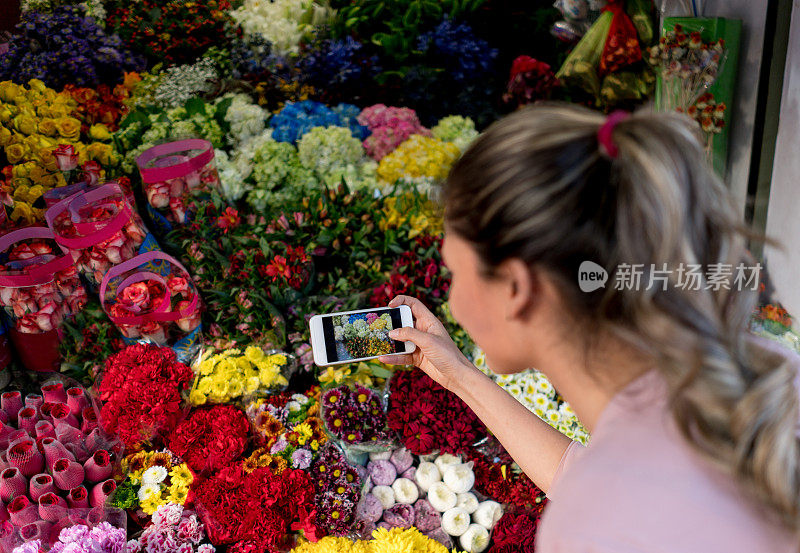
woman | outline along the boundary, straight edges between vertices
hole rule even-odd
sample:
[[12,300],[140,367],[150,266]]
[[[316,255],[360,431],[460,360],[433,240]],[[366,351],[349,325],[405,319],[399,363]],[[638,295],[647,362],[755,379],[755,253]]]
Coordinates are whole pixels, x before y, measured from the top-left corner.
[[[470,405],[528,475],[551,498],[537,535],[537,552],[780,553],[799,550],[800,462],[798,446],[798,393],[795,383],[800,357],[745,332],[758,290],[736,270],[755,266],[745,247],[746,230],[741,226],[722,183],[708,167],[692,123],[680,115],[642,113],[605,117],[577,107],[540,106],[514,113],[490,127],[454,165],[443,191],[446,235],[443,256],[452,274],[450,301],[453,314],[485,352],[488,365],[499,374],[535,367],[546,375],[592,434],[588,448],[572,442],[536,417],[473,366],[458,350],[438,320],[416,298],[398,297],[389,305],[409,304],[416,318],[415,328],[395,329],[392,338],[413,341],[419,348],[410,356],[383,358],[387,362],[416,365]],[[610,273],[605,286],[585,293],[578,284],[583,261],[593,261]],[[642,264],[640,279],[622,279],[634,264]],[[689,282],[692,264],[702,264],[701,281]]]

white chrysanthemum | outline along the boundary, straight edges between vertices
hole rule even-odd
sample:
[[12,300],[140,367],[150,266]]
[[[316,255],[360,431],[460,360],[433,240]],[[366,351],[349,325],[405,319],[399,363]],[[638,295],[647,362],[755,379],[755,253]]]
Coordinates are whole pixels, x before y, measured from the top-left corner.
[[549,396],[554,395],[555,391],[552,385],[544,376],[539,373],[536,379],[536,387],[538,391]]
[[145,486],[150,485],[155,485],[160,483],[164,481],[168,474],[168,472],[166,468],[162,466],[153,466],[144,471],[141,478],[142,482]]
[[299,411],[303,408],[302,407],[299,402],[295,401],[290,401],[286,404],[287,410],[290,412],[294,412]]
[[140,502],[145,501],[153,495],[159,495],[161,492],[161,488],[156,484],[152,484],[148,485],[144,485],[140,487],[137,493],[137,496]]
[[295,394],[291,396],[291,399],[298,403],[302,405],[304,405],[308,403],[309,399],[308,397],[302,394]]
[[550,403],[550,399],[547,395],[540,393],[536,393],[533,397],[533,403],[535,407],[539,409],[546,410]]

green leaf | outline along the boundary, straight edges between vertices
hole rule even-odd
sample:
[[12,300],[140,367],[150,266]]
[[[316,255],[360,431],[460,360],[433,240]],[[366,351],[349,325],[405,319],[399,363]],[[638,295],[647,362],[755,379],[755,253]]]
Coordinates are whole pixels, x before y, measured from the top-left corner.
[[186,103],[184,107],[187,111],[188,116],[190,117],[197,114],[205,114],[205,101],[199,98],[190,98]]

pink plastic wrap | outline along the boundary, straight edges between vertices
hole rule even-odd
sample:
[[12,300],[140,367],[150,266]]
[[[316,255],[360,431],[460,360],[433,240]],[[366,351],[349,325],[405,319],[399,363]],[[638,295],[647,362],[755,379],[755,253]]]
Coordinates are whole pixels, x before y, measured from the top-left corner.
[[85,191],[61,201],[46,211],[45,217],[59,244],[71,252],[77,267],[95,287],[99,285],[104,275],[110,268],[135,256],[138,252],[148,233],[141,219],[129,205],[121,188],[116,184],[110,183],[91,190]]
[[49,474],[41,473],[32,477],[29,482],[29,495],[32,501],[38,502],[38,499],[43,495],[47,493],[56,491],[52,476]]
[[82,465],[75,461],[72,461],[67,458],[62,458],[55,462],[52,470],[54,482],[57,488],[64,491],[68,491],[80,485],[84,480],[84,470]]
[[0,475],[0,499],[3,503],[8,504],[17,497],[25,495],[27,488],[27,481],[18,468],[12,467],[4,470]]
[[41,519],[51,523],[56,522],[67,516],[69,507],[67,501],[54,493],[50,492],[39,497],[38,502],[39,515]]
[[189,139],[154,146],[143,153],[136,160],[141,175],[144,191],[150,206],[164,215],[170,222],[182,224],[186,221],[186,210],[192,197],[210,190],[220,188],[220,181],[214,158],[213,145],[208,141],[200,139]]
[[112,473],[112,468],[110,454],[104,450],[97,450],[84,464],[84,468],[87,481],[94,483],[98,483],[111,477]]
[[92,507],[100,507],[104,505],[107,499],[116,489],[116,482],[112,479],[108,479],[103,482],[96,484],[91,490],[89,498],[89,502]]
[[109,270],[106,274],[100,288],[101,306],[127,339],[147,339],[159,345],[174,345],[191,336],[193,345],[198,343],[202,304],[199,294],[187,270],[176,260],[163,252],[151,251],[138,256]]
[[20,473],[27,478],[40,473],[44,468],[44,457],[38,450],[34,441],[30,439],[24,439],[11,445],[7,452],[7,458],[10,465],[19,469]]

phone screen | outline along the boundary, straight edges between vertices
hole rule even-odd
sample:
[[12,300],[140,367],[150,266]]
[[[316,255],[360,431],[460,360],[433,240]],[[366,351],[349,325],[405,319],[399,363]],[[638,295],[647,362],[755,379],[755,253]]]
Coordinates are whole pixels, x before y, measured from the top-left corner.
[[406,348],[403,342],[390,339],[387,334],[390,330],[402,327],[400,308],[386,308],[360,313],[322,316],[321,320],[328,363],[338,362],[403,352]]

